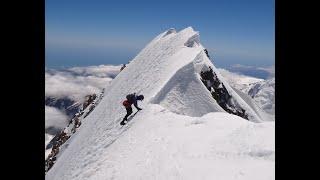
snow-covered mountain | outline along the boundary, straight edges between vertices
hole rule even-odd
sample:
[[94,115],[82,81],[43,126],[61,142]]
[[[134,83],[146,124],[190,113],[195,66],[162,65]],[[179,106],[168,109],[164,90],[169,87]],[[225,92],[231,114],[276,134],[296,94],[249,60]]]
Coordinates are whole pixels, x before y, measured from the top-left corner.
[[[89,115],[82,119],[82,125],[60,148],[55,163],[46,175],[46,180],[93,179],[253,179],[274,179],[274,123],[264,111],[258,107],[252,98],[239,90],[231,87],[208,58],[200,41],[199,33],[189,27],[178,32],[174,29],[170,29],[159,35],[144,48],[110,84],[102,99]],[[119,124],[126,113],[122,103],[126,95],[133,92],[145,95],[145,100],[138,105],[144,110],[138,112],[127,125],[123,126]]]
[[267,112],[271,114],[274,114],[275,110],[275,78],[271,78],[263,81],[250,84],[249,87],[243,90],[245,92],[257,102],[261,108],[262,108]]
[[275,107],[275,79],[274,77],[270,79],[261,79],[253,77],[235,73],[224,69],[219,69],[219,70],[222,75],[228,82],[231,86],[249,95],[258,105],[260,107],[269,114],[274,115]]

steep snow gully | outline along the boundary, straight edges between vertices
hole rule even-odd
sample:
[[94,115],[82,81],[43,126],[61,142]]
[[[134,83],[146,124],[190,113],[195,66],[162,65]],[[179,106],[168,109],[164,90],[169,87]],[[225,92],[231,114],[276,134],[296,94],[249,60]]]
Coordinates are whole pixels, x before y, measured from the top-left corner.
[[[257,106],[253,100],[231,88],[212,63],[204,51],[204,47],[200,44],[199,33],[189,27],[178,32],[172,29],[160,34],[147,45],[112,81],[99,104],[83,121],[78,131],[68,139],[63,152],[57,157],[57,161],[46,175],[46,180],[95,179],[274,179],[274,122]],[[127,94],[133,92],[144,95],[146,99],[138,105],[144,109],[138,112],[133,119],[126,126],[120,126],[120,122],[125,115],[125,111],[121,104]],[[206,80],[201,77],[201,72],[208,72],[211,68],[219,82],[219,86],[215,87],[210,79]],[[220,94],[215,94],[220,87],[226,96],[223,108],[219,98]],[[245,115],[246,119],[233,115],[240,111]]]

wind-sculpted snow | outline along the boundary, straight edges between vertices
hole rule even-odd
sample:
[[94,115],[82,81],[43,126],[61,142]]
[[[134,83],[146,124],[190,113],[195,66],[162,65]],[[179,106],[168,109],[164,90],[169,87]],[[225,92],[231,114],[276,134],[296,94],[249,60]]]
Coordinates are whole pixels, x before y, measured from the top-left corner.
[[[210,93],[201,82],[199,73],[203,68],[211,66],[215,72],[217,71],[204,52],[201,44],[195,43],[190,47],[184,45],[199,34],[190,27],[178,32],[162,33],[149,43],[112,81],[99,104],[83,121],[77,132],[69,139],[63,153],[59,155],[56,162],[46,176],[46,180],[115,179],[274,179],[274,144],[273,137],[274,123],[265,123],[257,124],[250,121],[262,122],[261,116],[226,83],[218,72],[217,76],[232,96],[235,103],[245,109],[250,117],[249,121],[237,116],[226,113],[212,97]],[[144,94],[145,98],[139,105],[143,110],[138,112],[128,124],[122,127],[119,124],[126,113],[122,103],[128,93]],[[255,132],[257,127],[260,132]]]
[[210,112],[224,111],[215,101],[211,96],[210,92],[206,90],[205,86],[203,85],[198,76],[195,72],[195,68],[193,62],[183,67],[174,75],[157,95],[151,103],[159,104],[176,113],[191,116],[201,116]]

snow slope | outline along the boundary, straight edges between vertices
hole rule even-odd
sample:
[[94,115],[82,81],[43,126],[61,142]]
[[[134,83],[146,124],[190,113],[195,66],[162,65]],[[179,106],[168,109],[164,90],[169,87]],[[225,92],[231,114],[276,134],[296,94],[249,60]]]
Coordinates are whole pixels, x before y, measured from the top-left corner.
[[[106,130],[105,135],[96,141],[95,145],[91,144],[91,149],[80,159],[72,159],[68,158],[67,166],[64,164],[57,164],[53,167],[61,166],[60,172],[54,173],[53,169],[47,174],[53,179],[171,179],[225,179],[229,180],[236,179],[255,179],[264,180],[274,179],[274,160],[275,156],[274,147],[274,122],[266,123],[253,123],[237,116],[219,112],[206,114],[204,117],[193,117],[175,114],[158,105],[150,105],[140,112],[139,112],[129,124],[118,131]],[[111,137],[116,135],[120,137],[113,144],[109,146],[108,141],[114,141]],[[82,149],[79,149],[73,153],[77,154]]]
[[[172,29],[161,34],[149,43],[111,83],[99,105],[86,117],[78,131],[69,139],[65,145],[63,153],[59,155],[55,164],[47,174],[45,178],[49,180],[80,179],[274,179],[274,122],[265,122],[265,117],[249,104],[235,91],[225,81],[204,53],[199,40],[199,34],[190,27],[178,32]],[[245,109],[249,116],[250,121],[227,113],[218,105],[201,81],[198,73],[207,66],[211,66],[232,96],[235,102]],[[138,105],[143,108],[126,126],[122,127],[118,124],[125,115],[125,111],[121,104],[125,96],[133,91],[145,96],[144,101]],[[262,122],[257,124],[249,121]]]

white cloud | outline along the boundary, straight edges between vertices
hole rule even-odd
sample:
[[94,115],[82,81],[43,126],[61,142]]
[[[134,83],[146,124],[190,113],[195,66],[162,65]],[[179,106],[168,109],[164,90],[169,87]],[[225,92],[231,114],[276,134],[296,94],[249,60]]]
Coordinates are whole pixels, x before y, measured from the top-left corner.
[[54,135],[52,135],[45,133],[45,157],[46,159],[51,152],[51,151],[50,147],[49,149],[46,149],[47,146],[54,137]]
[[[56,108],[53,107],[45,106],[45,126],[46,130],[50,131],[52,131],[47,133],[53,134],[57,132],[55,131],[62,130],[67,125],[68,121],[68,117],[61,111]],[[47,129],[50,128],[52,129]]]
[[275,75],[275,66],[264,67],[260,67],[250,66],[238,64],[234,64],[229,68],[232,72],[236,72],[247,75],[252,76],[260,77],[265,79],[269,79],[274,77]]
[[[121,66],[105,65],[99,65],[101,66],[78,67],[68,68],[70,69],[57,70],[46,68],[45,77],[45,95],[57,98],[63,98],[67,97],[72,100],[82,102],[86,95],[96,93],[96,94],[100,93],[102,89],[106,87],[110,82],[119,72]],[[65,112],[53,107],[45,106],[45,126],[47,133],[54,135],[67,126],[69,119]],[[48,139],[46,142],[51,140]]]
[[67,69],[56,71],[58,70],[47,69],[45,75],[45,96],[51,96],[59,98],[68,97],[76,101],[83,101],[84,97],[89,94],[98,93],[107,86],[110,81],[118,74],[121,66],[113,66],[102,65],[98,66],[80,67],[75,67]]
[[118,74],[121,67],[122,66],[106,65],[100,65],[98,66],[78,67],[69,68],[68,70],[72,72],[79,74],[77,75],[87,76],[89,75],[99,77],[114,77]]
[[241,68],[246,69],[255,68],[252,66],[248,66],[239,64],[235,64],[231,66],[234,68]]
[[265,72],[268,72],[270,74],[268,78],[270,79],[275,77],[275,66],[271,66],[269,67],[260,67],[256,69],[267,71]]

